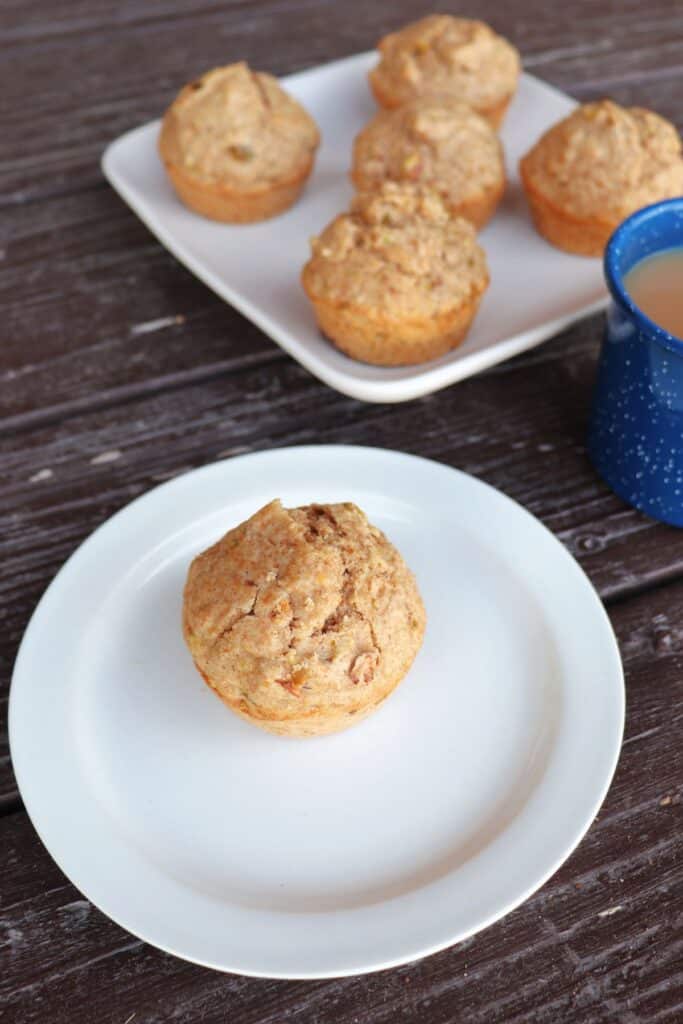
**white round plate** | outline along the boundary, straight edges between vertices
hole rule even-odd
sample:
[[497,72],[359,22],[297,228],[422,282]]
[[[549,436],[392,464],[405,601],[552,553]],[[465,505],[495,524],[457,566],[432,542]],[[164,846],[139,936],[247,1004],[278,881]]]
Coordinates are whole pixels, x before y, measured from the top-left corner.
[[[624,718],[624,688],[618,649],[605,612],[583,572],[554,537],[517,504],[469,476],[424,459],[377,449],[321,446],[285,449],[235,458],[181,476],[138,499],[97,530],[68,561],[43,597],[24,636],[9,696],[11,752],[20,790],[35,827],[59,866],[93,903],[126,929],[165,950],[215,968],[260,976],[307,978],[366,972],[411,960],[471,935],[518,905],[551,875],[583,836],[605,795],[618,758]],[[429,618],[425,642],[409,675],[382,709],[360,725],[336,736],[303,740],[275,738],[234,717],[201,681],[184,646],[180,626],[183,582],[191,557],[275,496],[287,505],[352,500],[394,541],[417,576]]]

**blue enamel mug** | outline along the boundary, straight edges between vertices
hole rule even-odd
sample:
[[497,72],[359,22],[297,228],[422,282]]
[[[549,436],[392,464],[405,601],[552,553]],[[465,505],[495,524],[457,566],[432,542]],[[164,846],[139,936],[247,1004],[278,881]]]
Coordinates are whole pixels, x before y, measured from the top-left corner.
[[683,246],[683,197],[658,203],[635,212],[616,229],[605,249],[604,271],[611,298],[600,355],[589,429],[588,451],[593,464],[610,487],[627,502],[656,519],[683,527],[683,339],[671,335],[652,321],[635,305],[624,286],[624,276],[643,258],[666,249]]

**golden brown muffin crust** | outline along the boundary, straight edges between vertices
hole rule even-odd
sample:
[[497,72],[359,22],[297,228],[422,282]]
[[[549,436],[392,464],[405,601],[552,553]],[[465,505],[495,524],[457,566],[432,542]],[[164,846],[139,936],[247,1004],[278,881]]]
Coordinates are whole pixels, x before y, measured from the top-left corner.
[[184,635],[201,675],[234,711],[272,731],[299,735],[331,732],[354,723],[384,699],[406,673],[421,644],[426,618],[415,580],[397,551],[354,504],[314,505],[288,510],[275,500],[197,557],[190,567],[184,595]]
[[475,230],[467,220],[452,216],[436,192],[408,184],[385,182],[377,192],[361,193],[354,200],[350,212],[336,217],[319,237],[312,240],[312,255],[303,272],[303,284],[309,296],[387,314],[394,319],[418,320],[437,316],[480,295],[489,282],[485,253],[477,243]]
[[182,89],[164,117],[160,140],[162,158],[199,184],[222,184],[237,191],[254,192],[296,178],[309,166],[319,142],[319,134],[314,121],[301,105],[284,91],[272,75],[251,70],[246,63],[242,62],[209,71]]
[[484,222],[482,218],[472,219],[471,210],[480,209],[490,216],[504,189],[505,172],[501,142],[491,125],[464,103],[446,94],[418,98],[394,110],[381,110],[361,131],[354,142],[352,178],[358,190],[374,190],[386,179],[400,182],[409,181],[434,188],[453,212],[463,215],[478,225]]
[[593,218],[614,226],[631,213],[649,203],[683,194],[683,161],[680,137],[674,126],[655,113],[639,108],[624,108],[608,99],[581,106],[546,132],[520,163],[525,186],[544,198],[551,206],[577,219],[588,220]]
[[380,62],[370,74],[371,83],[378,98],[388,106],[397,106],[421,94],[433,92],[449,93],[478,110],[493,108],[510,97],[516,89],[520,63],[518,51],[506,40],[481,21],[436,14],[424,18],[386,36],[379,42]]

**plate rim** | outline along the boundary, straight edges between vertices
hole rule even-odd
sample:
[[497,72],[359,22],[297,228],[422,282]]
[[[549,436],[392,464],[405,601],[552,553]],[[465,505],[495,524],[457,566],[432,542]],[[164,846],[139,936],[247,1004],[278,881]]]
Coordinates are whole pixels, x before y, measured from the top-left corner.
[[[433,361],[417,366],[411,374],[396,380],[376,380],[364,379],[324,363],[304,345],[292,340],[276,319],[246,298],[227,281],[192,255],[157,216],[138,200],[133,189],[114,166],[114,151],[135,135],[157,130],[162,120],[157,118],[128,130],[109,143],[103,152],[100,163],[103,176],[155,238],[198,280],[249,320],[282,350],[323,383],[348,397],[372,403],[391,404],[408,401],[433,393],[536,347],[573,324],[606,308],[609,298],[606,287],[602,296],[567,313],[541,323],[454,361],[443,363]],[[286,86],[321,72],[329,72],[345,65],[363,64],[375,56],[375,51],[363,51],[345,57],[309,67],[282,77],[280,81]],[[520,78],[550,97],[576,106],[577,102],[572,96],[535,75],[522,71]]]
[[[206,464],[181,474],[152,488],[122,507],[85,538],[61,567],[42,595],[30,619],[21,642],[13,670],[9,694],[8,723],[10,753],[18,787],[31,822],[47,851],[65,875],[93,904],[118,925],[147,943],[183,959],[214,969],[255,977],[300,980],[350,976],[398,966],[447,948],[486,928],[515,909],[546,883],[577,847],[590,827],[611,785],[622,748],[625,714],[625,690],[623,669],[618,644],[607,613],[594,587],[583,569],[554,534],[523,506],[490,484],[447,464],[418,455],[370,446],[344,445],[297,445],[252,452]],[[338,970],[320,969],[281,972],[238,964],[232,966],[189,954],[131,927],[120,915],[105,908],[106,900],[94,899],[77,883],[78,872],[71,863],[68,869],[52,850],[32,810],[36,783],[28,778],[21,756],[21,737],[17,730],[17,707],[19,687],[23,664],[32,641],[32,626],[49,593],[58,590],[66,574],[73,571],[74,560],[86,557],[96,537],[155,495],[171,490],[182,480],[223,470],[232,463],[286,457],[293,453],[304,458],[318,457],[322,451],[326,454],[340,453],[343,458],[361,456],[379,457],[426,464],[433,470],[465,478],[489,497],[503,502],[514,515],[520,514],[549,537],[570,571],[581,577],[587,600],[593,604],[592,613],[598,616],[614,674],[609,683],[615,701],[610,753],[603,776],[590,801],[590,809],[572,829],[572,840],[529,885],[466,931],[457,931],[449,938],[413,948],[407,953],[362,964],[355,962]]]

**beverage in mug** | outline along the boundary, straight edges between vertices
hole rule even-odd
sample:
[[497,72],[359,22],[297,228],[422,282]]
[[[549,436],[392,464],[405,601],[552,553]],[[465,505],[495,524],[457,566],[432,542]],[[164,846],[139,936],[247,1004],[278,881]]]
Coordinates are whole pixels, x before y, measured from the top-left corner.
[[675,247],[658,252],[639,261],[624,277],[624,287],[638,308],[650,319],[676,338],[683,340],[683,247]]

